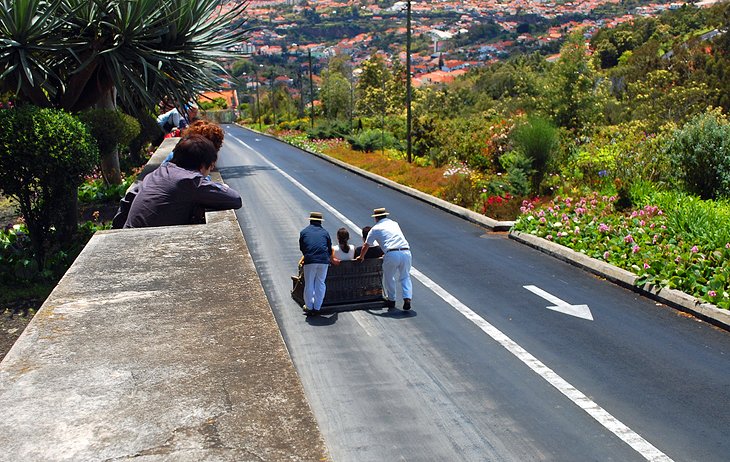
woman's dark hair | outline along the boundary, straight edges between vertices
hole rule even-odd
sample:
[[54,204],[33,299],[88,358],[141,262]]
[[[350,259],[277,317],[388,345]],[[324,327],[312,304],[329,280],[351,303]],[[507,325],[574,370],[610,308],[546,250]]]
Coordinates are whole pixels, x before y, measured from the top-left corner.
[[217,161],[217,151],[214,144],[204,136],[199,134],[193,134],[184,137],[178,142],[174,149],[174,154],[171,162],[182,168],[190,170],[198,170],[202,167],[208,167]]
[[363,241],[366,241],[368,233],[369,233],[372,228],[371,226],[366,226],[361,230]]
[[350,249],[348,242],[349,238],[349,233],[345,227],[338,229],[337,234],[337,238],[340,248],[343,252],[348,253]]

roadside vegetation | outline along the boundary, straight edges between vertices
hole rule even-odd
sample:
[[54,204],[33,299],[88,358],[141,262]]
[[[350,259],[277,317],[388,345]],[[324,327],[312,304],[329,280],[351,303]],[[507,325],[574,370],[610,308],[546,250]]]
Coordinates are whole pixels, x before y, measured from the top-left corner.
[[515,229],[544,237],[637,273],[641,282],[676,288],[723,308],[730,307],[730,279],[727,266],[730,237],[727,202],[730,197],[730,104],[727,74],[730,70],[730,38],[726,28],[730,2],[703,9],[688,5],[655,18],[639,18],[615,28],[595,31],[588,42],[582,32],[575,33],[562,45],[559,58],[552,62],[537,54],[516,56],[485,68],[473,69],[452,83],[414,88],[411,160],[406,154],[405,70],[401,62],[376,54],[363,64],[355,80],[346,56],[332,57],[316,88],[302,88],[302,94],[312,93],[318,104],[297,102],[285,86],[269,85],[249,104],[241,122],[264,128],[296,145],[318,151],[496,219],[516,220]]

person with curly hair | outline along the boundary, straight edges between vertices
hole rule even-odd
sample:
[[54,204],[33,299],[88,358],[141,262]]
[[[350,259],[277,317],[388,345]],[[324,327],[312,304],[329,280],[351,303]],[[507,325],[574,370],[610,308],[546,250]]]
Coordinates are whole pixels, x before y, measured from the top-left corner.
[[130,208],[123,228],[135,228],[192,224],[204,222],[204,210],[220,210],[237,209],[242,206],[241,196],[227,185],[210,181],[206,177],[215,166],[218,151],[212,141],[200,134],[192,134],[181,139],[175,147],[175,155],[172,161],[147,175],[139,185],[137,194]]
[[[217,153],[222,146],[225,134],[223,129],[217,124],[204,119],[200,119],[195,121],[186,128],[183,133],[183,137],[189,137],[195,135],[200,135],[211,141]],[[112,229],[122,229],[126,222],[133,203],[139,192],[139,183],[135,183],[128,190],[125,195],[120,201],[120,206],[112,221]],[[160,167],[164,166],[171,162],[174,163],[175,149],[163,160]],[[198,209],[196,221],[201,219],[199,210]],[[205,179],[210,180],[209,172],[206,174]]]

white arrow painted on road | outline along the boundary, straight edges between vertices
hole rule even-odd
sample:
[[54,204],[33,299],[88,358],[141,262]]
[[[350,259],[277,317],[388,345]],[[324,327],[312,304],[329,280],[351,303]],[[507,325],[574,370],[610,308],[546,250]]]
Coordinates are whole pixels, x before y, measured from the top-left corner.
[[555,306],[547,306],[546,308],[566,314],[593,321],[592,314],[588,306],[584,304],[576,305],[572,305],[549,293],[533,285],[525,285],[524,288],[550,302],[555,304]]

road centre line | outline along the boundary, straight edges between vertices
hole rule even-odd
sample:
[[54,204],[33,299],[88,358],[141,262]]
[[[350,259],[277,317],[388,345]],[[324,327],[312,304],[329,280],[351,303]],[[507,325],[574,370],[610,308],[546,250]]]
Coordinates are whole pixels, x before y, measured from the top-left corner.
[[[607,429],[631,447],[647,460],[654,462],[672,462],[670,458],[642,437],[609,413],[523,348],[494,326],[414,267],[411,267],[411,275],[441,298],[506,349],[537,374]],[[259,152],[240,139],[229,134],[229,136],[248,149],[260,156],[262,160],[283,176],[308,196],[348,226],[359,236],[361,229],[353,222],[266,158]]]

